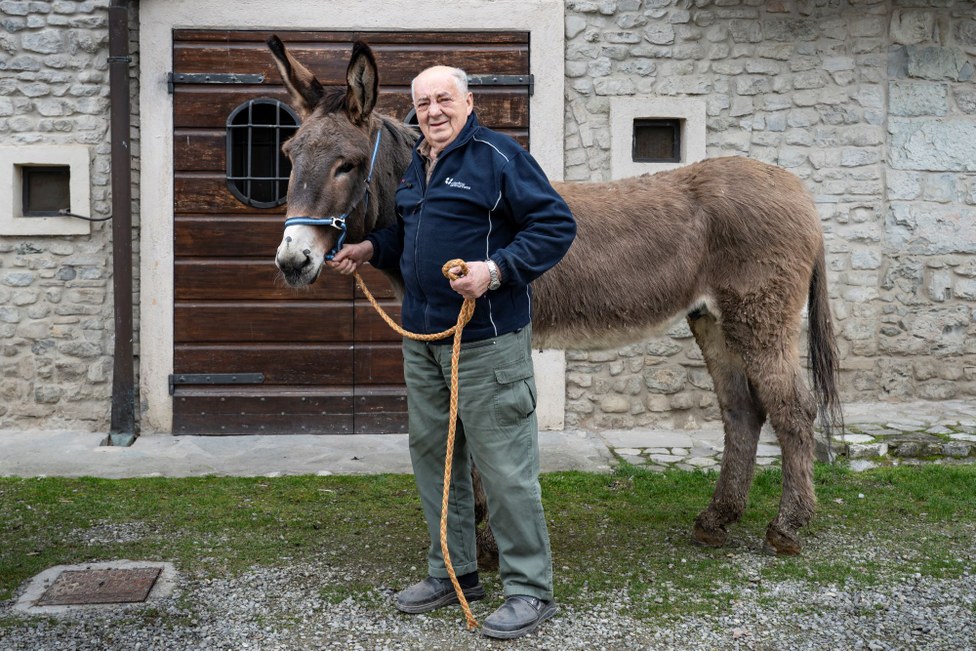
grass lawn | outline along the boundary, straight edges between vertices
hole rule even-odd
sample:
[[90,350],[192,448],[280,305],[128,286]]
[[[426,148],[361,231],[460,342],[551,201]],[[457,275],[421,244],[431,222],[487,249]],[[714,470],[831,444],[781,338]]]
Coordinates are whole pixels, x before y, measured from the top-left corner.
[[[559,473],[543,475],[542,482],[554,557],[557,598],[565,604],[591,604],[612,596],[638,618],[725,610],[741,588],[791,580],[820,585],[883,583],[913,574],[954,578],[976,564],[976,465],[895,467],[855,474],[838,465],[815,468],[819,507],[814,522],[801,532],[805,552],[796,558],[779,558],[762,553],[762,536],[779,503],[780,473],[775,469],[758,472],[744,520],[732,528],[729,545],[721,549],[700,549],[689,543],[693,518],[708,503],[717,474],[676,471],[656,473],[625,465],[611,474]],[[326,564],[346,579],[320,587],[326,599],[375,598],[377,586],[402,586],[423,576],[425,568],[425,530],[412,476],[385,475],[348,477],[217,478],[104,480],[98,479],[0,479],[0,600],[9,599],[25,580],[52,565],[119,559],[172,561],[183,574],[202,577],[234,575],[252,566]],[[485,573],[487,587],[498,587],[494,573]]]

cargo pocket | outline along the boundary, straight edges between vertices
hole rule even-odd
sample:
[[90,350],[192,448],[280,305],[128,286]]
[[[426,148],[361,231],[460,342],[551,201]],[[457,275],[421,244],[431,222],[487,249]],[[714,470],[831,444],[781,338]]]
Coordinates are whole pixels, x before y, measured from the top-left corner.
[[495,369],[495,379],[498,384],[494,402],[494,407],[496,422],[501,427],[509,427],[520,424],[527,418],[533,414],[536,408],[536,389],[534,381],[532,364],[531,361],[514,366]]

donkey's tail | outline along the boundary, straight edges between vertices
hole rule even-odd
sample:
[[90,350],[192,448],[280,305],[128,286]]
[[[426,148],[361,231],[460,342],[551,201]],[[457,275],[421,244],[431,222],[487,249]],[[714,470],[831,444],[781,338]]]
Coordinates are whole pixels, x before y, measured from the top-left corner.
[[831,437],[835,429],[843,434],[844,426],[843,415],[838,392],[839,354],[834,334],[827,290],[825,255],[822,244],[813,269],[809,290],[808,303],[808,351],[813,380],[813,389],[823,430],[826,437],[828,448],[831,444]]

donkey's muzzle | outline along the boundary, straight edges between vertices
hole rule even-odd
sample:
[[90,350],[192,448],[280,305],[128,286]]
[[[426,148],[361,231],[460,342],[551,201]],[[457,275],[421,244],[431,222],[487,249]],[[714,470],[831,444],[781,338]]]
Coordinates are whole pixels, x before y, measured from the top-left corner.
[[298,248],[289,236],[278,249],[275,260],[276,265],[284,276],[286,281],[290,286],[297,287],[305,286],[312,283],[317,277],[319,271],[309,248]]

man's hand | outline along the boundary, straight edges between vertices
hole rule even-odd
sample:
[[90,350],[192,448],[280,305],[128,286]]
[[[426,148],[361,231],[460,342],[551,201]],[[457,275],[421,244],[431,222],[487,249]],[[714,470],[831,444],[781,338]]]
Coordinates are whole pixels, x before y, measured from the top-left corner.
[[326,262],[332,269],[344,275],[349,275],[356,271],[358,267],[370,260],[373,254],[374,250],[372,242],[365,240],[361,242],[352,244],[348,243],[344,244],[342,248],[335,256],[333,260]]
[[[463,296],[466,299],[470,298],[475,299],[481,297],[488,289],[490,282],[490,276],[487,264],[483,261],[467,262],[468,271],[467,275],[450,282],[452,289]],[[450,271],[454,274],[460,273],[461,269],[458,267],[452,267]]]

